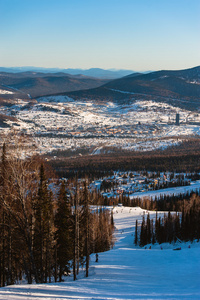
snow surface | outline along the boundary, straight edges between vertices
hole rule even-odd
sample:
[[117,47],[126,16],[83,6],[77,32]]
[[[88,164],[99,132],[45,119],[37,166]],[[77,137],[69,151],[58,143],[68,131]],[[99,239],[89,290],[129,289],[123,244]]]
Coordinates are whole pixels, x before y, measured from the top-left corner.
[[[77,150],[86,147],[90,154],[103,153],[108,151],[113,148],[118,148],[133,151],[150,151],[156,149],[162,149],[180,144],[183,140],[200,135],[200,116],[199,112],[194,112],[176,107],[163,102],[163,103],[153,101],[134,101],[128,104],[119,104],[108,101],[103,102],[92,100],[81,99],[76,101],[66,96],[50,96],[37,99],[37,103],[30,103],[18,99],[14,105],[0,107],[0,114],[17,117],[17,121],[9,120],[5,121],[10,127],[0,127],[0,133],[7,135],[11,128],[24,133],[32,137],[32,142],[36,147],[34,151],[42,154],[50,152],[54,150]],[[178,111],[180,115],[180,126],[175,126],[175,118]]]
[[169,196],[181,194],[187,194],[187,192],[196,192],[196,190],[199,190],[200,186],[200,180],[198,180],[194,182],[191,182],[191,185],[187,186],[181,186],[169,188],[156,190],[144,192],[137,192],[131,195],[130,194],[130,199],[137,198],[137,197],[141,198],[145,198],[148,197],[154,199],[155,199],[155,197],[159,198],[162,195],[169,195]]
[[[89,278],[85,278],[82,270],[78,280],[74,282],[71,277],[66,278],[66,282],[58,283],[31,285],[16,285],[5,287],[0,289],[0,299],[10,300],[37,299],[56,300],[71,299],[75,300],[79,299],[83,300],[90,299],[106,300],[123,299],[200,299],[200,287],[199,283],[200,273],[199,265],[200,267],[199,243],[192,243],[190,248],[188,248],[189,243],[181,243],[182,251],[172,251],[174,245],[166,244],[162,244],[163,250],[160,249],[160,244],[152,245],[152,249],[135,247],[133,243],[134,237],[135,223],[136,219],[141,220],[143,214],[148,212],[138,207],[133,208],[123,207],[114,207],[114,217],[116,229],[116,243],[112,250],[99,254],[99,262],[95,264],[95,256],[91,254]],[[155,212],[149,212],[152,219],[155,218]]]
[[6,90],[4,90],[0,89],[0,94],[13,94],[13,92]]

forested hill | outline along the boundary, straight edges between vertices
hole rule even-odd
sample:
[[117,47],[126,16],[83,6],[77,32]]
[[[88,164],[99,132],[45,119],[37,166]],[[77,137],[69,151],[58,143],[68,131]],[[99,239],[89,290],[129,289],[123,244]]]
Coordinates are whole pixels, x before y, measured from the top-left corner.
[[55,93],[61,93],[83,89],[88,89],[98,87],[108,82],[108,79],[102,79],[80,75],[72,75],[60,72],[58,73],[50,73],[32,72],[10,73],[0,72],[0,88],[3,89],[8,88],[15,93],[21,93],[20,96],[28,94],[31,98],[39,96],[52,94]]
[[200,108],[200,66],[194,68],[177,71],[166,70],[153,72],[146,74],[142,74],[138,75],[134,73],[125,77],[111,81],[98,88],[86,90],[87,91],[80,91],[69,93],[69,96],[77,98],[83,97],[87,98],[108,99],[116,101],[140,99],[147,99],[160,101],[175,105],[183,108],[196,110]]

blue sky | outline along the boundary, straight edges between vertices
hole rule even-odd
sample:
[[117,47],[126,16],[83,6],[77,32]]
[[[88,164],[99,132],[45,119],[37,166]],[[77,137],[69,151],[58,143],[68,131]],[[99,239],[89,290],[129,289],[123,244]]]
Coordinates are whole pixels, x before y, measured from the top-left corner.
[[200,65],[200,0],[194,0],[0,0],[0,66],[26,66],[72,68],[82,68],[87,69],[93,67],[137,70],[182,69]]

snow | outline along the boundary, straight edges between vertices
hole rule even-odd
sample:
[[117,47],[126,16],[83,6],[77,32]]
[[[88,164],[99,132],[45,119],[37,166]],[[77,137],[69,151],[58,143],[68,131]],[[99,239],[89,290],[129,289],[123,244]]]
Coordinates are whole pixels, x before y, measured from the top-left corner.
[[189,186],[182,186],[169,188],[156,190],[152,191],[142,192],[137,192],[131,195],[130,194],[130,199],[137,198],[137,197],[142,198],[148,197],[153,199],[157,196],[158,199],[160,196],[161,195],[169,195],[169,196],[181,194],[185,194],[188,192],[196,192],[196,190],[199,190],[200,186],[200,180],[195,181],[197,182],[191,182],[191,185]]
[[[120,104],[109,101],[99,101],[82,99],[74,100],[66,96],[51,96],[38,98],[37,102],[31,103],[18,99],[14,105],[8,107],[4,106],[0,107],[0,114],[17,117],[17,121],[6,121],[10,127],[27,134],[31,136],[36,147],[35,152],[43,154],[57,149],[64,150],[73,150],[87,147],[90,154],[100,153],[92,150],[100,148],[102,153],[107,153],[108,148],[113,149],[119,148],[132,151],[150,151],[156,149],[162,149],[180,144],[183,140],[200,135],[200,113],[182,109],[163,102],[148,101],[142,100],[138,101],[134,101],[128,104]],[[175,126],[175,118],[178,111],[180,115],[180,126]],[[9,128],[0,127],[0,133],[8,134]],[[76,144],[73,140],[76,139]]]
[[155,81],[156,80],[168,78],[170,76],[164,75],[166,76],[161,76],[157,78],[152,79],[149,81]]
[[109,89],[109,90],[121,93],[125,94],[129,94],[133,95],[137,93],[125,91],[123,91],[115,89]]
[[0,94],[13,94],[13,92],[6,90],[4,90],[0,89]]
[[[199,247],[199,243],[193,242],[190,249],[187,242],[181,244],[182,251],[172,251],[174,245],[167,244],[163,244],[163,250],[160,249],[160,245],[152,245],[152,250],[133,246],[135,223],[136,219],[141,220],[142,216],[145,211],[138,207],[133,208],[127,207],[114,207],[114,217],[116,229],[115,233],[116,241],[114,248],[111,250],[103,253],[99,253],[99,262],[95,264],[95,256],[91,254],[89,278],[85,278],[82,270],[78,280],[74,282],[72,276],[67,278],[65,282],[58,283],[31,285],[16,285],[5,287],[0,289],[0,299],[8,300],[37,299],[55,300],[72,299],[76,300],[97,299],[118,300],[127,299],[131,300],[136,299],[200,299],[200,288],[199,284],[200,272],[199,268],[200,264]],[[150,212],[150,216],[155,218],[155,212]]]

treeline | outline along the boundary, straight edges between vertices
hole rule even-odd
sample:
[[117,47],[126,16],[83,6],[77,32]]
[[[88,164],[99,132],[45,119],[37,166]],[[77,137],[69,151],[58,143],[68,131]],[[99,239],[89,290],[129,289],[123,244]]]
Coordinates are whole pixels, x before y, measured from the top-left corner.
[[159,217],[156,212],[156,220],[150,219],[149,212],[145,220],[144,214],[139,234],[138,230],[138,221],[136,221],[135,233],[135,237],[134,241],[135,245],[143,246],[150,243],[154,244],[156,242],[160,244],[166,242],[170,243],[178,241],[192,241],[196,239],[200,240],[200,197],[195,195],[188,201],[183,201],[181,213],[175,213],[173,214],[169,212],[165,214],[163,218]]
[[[157,178],[161,175],[156,176],[158,177],[153,177],[151,174],[148,176],[147,172],[140,172],[140,174],[146,176],[144,183],[146,185],[145,189],[146,188],[153,190],[165,189],[166,188],[182,186],[186,186],[190,185],[190,180],[187,179],[190,177],[190,179],[192,178],[198,178],[199,174],[196,173],[192,174],[188,177],[189,176],[184,177],[184,175],[176,175],[175,178],[173,174],[170,175],[170,179],[168,180],[162,180],[159,178]],[[103,179],[100,186],[100,190],[106,192],[112,192],[115,188],[115,191],[118,187],[120,189],[121,184],[125,185],[127,184],[127,180],[126,180],[128,177],[126,173],[121,177],[125,179],[125,180],[123,180],[119,183],[118,179],[111,179],[113,180],[107,179]],[[156,181],[149,180],[152,178],[156,178]],[[125,195],[128,193],[125,191],[123,191],[123,195]],[[130,172],[129,178],[131,178],[132,176]],[[159,174],[160,172],[156,173]],[[198,179],[193,179],[196,180]]]
[[200,172],[200,161],[199,140],[194,142],[188,142],[186,148],[183,147],[184,144],[176,148],[171,147],[167,150],[150,152],[145,153],[145,152],[124,151],[116,153],[93,155],[88,155],[70,158],[64,157],[50,161],[50,163],[59,176],[60,177],[73,178],[78,171],[80,177],[85,177],[85,173],[91,178],[99,178],[113,174],[112,170],[127,171],[133,170],[138,171],[150,171],[163,172],[167,171],[180,173],[183,172],[187,173],[190,172]]
[[102,205],[118,205],[118,203],[120,203],[124,206],[132,207],[136,207],[138,206],[142,208],[143,209],[159,211],[182,211],[183,201],[188,201],[194,196],[200,196],[200,189],[196,189],[194,190],[188,191],[184,193],[180,193],[176,195],[172,194],[173,195],[160,194],[159,196],[155,196],[155,199],[149,197],[145,197],[143,198],[137,197],[132,199],[128,196],[122,194],[115,198],[111,197],[112,198],[104,197],[99,198],[99,203]]
[[89,192],[86,180],[80,182],[76,180],[67,184],[63,181],[58,185],[50,184],[46,177],[44,164],[33,159],[21,160],[15,153],[11,155],[7,154],[6,147],[4,143],[2,154],[0,169],[0,286],[10,285],[20,281],[22,278],[26,277],[28,283],[36,282],[40,283],[63,280],[63,276],[68,274],[73,273],[73,279],[76,280],[80,267],[84,267],[87,277],[89,270],[89,254],[109,250],[112,246],[113,220],[109,212],[100,207],[91,211],[90,205],[94,203],[98,203],[98,194]]

